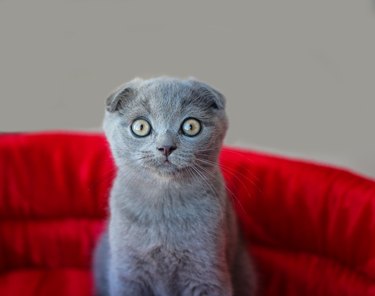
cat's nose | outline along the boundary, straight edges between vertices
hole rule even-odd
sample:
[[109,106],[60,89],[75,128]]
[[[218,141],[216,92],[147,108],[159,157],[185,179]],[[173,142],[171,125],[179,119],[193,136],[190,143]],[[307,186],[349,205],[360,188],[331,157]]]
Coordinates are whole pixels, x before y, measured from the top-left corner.
[[164,146],[156,148],[161,152],[162,152],[162,154],[166,156],[166,157],[170,155],[174,150],[176,150],[177,147],[175,146]]

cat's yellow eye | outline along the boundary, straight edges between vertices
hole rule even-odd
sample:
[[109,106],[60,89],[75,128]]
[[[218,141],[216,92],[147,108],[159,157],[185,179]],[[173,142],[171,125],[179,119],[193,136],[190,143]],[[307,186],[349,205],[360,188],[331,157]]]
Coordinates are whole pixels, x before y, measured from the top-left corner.
[[182,124],[181,129],[184,135],[192,137],[195,136],[199,134],[201,130],[201,124],[197,119],[191,118],[187,118]]
[[144,137],[149,135],[151,131],[151,125],[144,119],[143,119],[139,118],[141,119],[137,119],[132,123],[131,127],[131,131],[133,132],[133,134],[139,137]]

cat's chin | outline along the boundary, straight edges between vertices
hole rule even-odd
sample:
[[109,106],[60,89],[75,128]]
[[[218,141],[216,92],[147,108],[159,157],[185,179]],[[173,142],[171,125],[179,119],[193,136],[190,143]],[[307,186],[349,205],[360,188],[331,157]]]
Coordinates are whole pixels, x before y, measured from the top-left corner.
[[157,172],[163,175],[172,176],[178,173],[178,168],[172,163],[168,161],[166,161],[157,166],[156,169]]
[[183,169],[180,168],[176,166],[176,165],[169,161],[164,161],[152,168],[152,173],[156,174],[158,178],[168,179],[170,180],[175,179],[179,179],[181,176]]

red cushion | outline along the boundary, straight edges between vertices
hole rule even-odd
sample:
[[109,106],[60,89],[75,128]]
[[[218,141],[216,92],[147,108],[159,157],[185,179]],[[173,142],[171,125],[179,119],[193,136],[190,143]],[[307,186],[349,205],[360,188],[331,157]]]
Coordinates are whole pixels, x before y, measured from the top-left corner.
[[[375,295],[375,182],[339,169],[276,157],[226,147],[221,154],[221,165],[233,200],[259,273],[261,295],[338,295]],[[107,145],[102,134],[58,133],[36,133],[32,134],[13,134],[0,136],[0,295],[56,295],[89,295],[93,292],[90,265],[92,251],[106,215],[108,194],[114,174],[114,167]]]

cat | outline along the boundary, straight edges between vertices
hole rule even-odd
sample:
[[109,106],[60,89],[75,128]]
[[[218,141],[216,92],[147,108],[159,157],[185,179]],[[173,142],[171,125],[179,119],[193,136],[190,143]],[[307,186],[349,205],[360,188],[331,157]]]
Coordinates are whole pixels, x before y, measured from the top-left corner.
[[247,252],[238,227],[236,217],[230,201],[227,197],[225,183],[218,164],[218,158],[228,125],[225,109],[225,98],[221,93],[205,83],[192,79],[185,80],[167,77],[160,77],[147,80],[135,79],[121,86],[107,99],[103,128],[117,168],[117,173],[110,195],[110,214],[108,226],[101,238],[94,254],[94,274],[96,295],[129,296],[198,296],[202,295],[222,296],[233,295],[237,296],[254,295],[256,288],[256,278],[253,265]]

